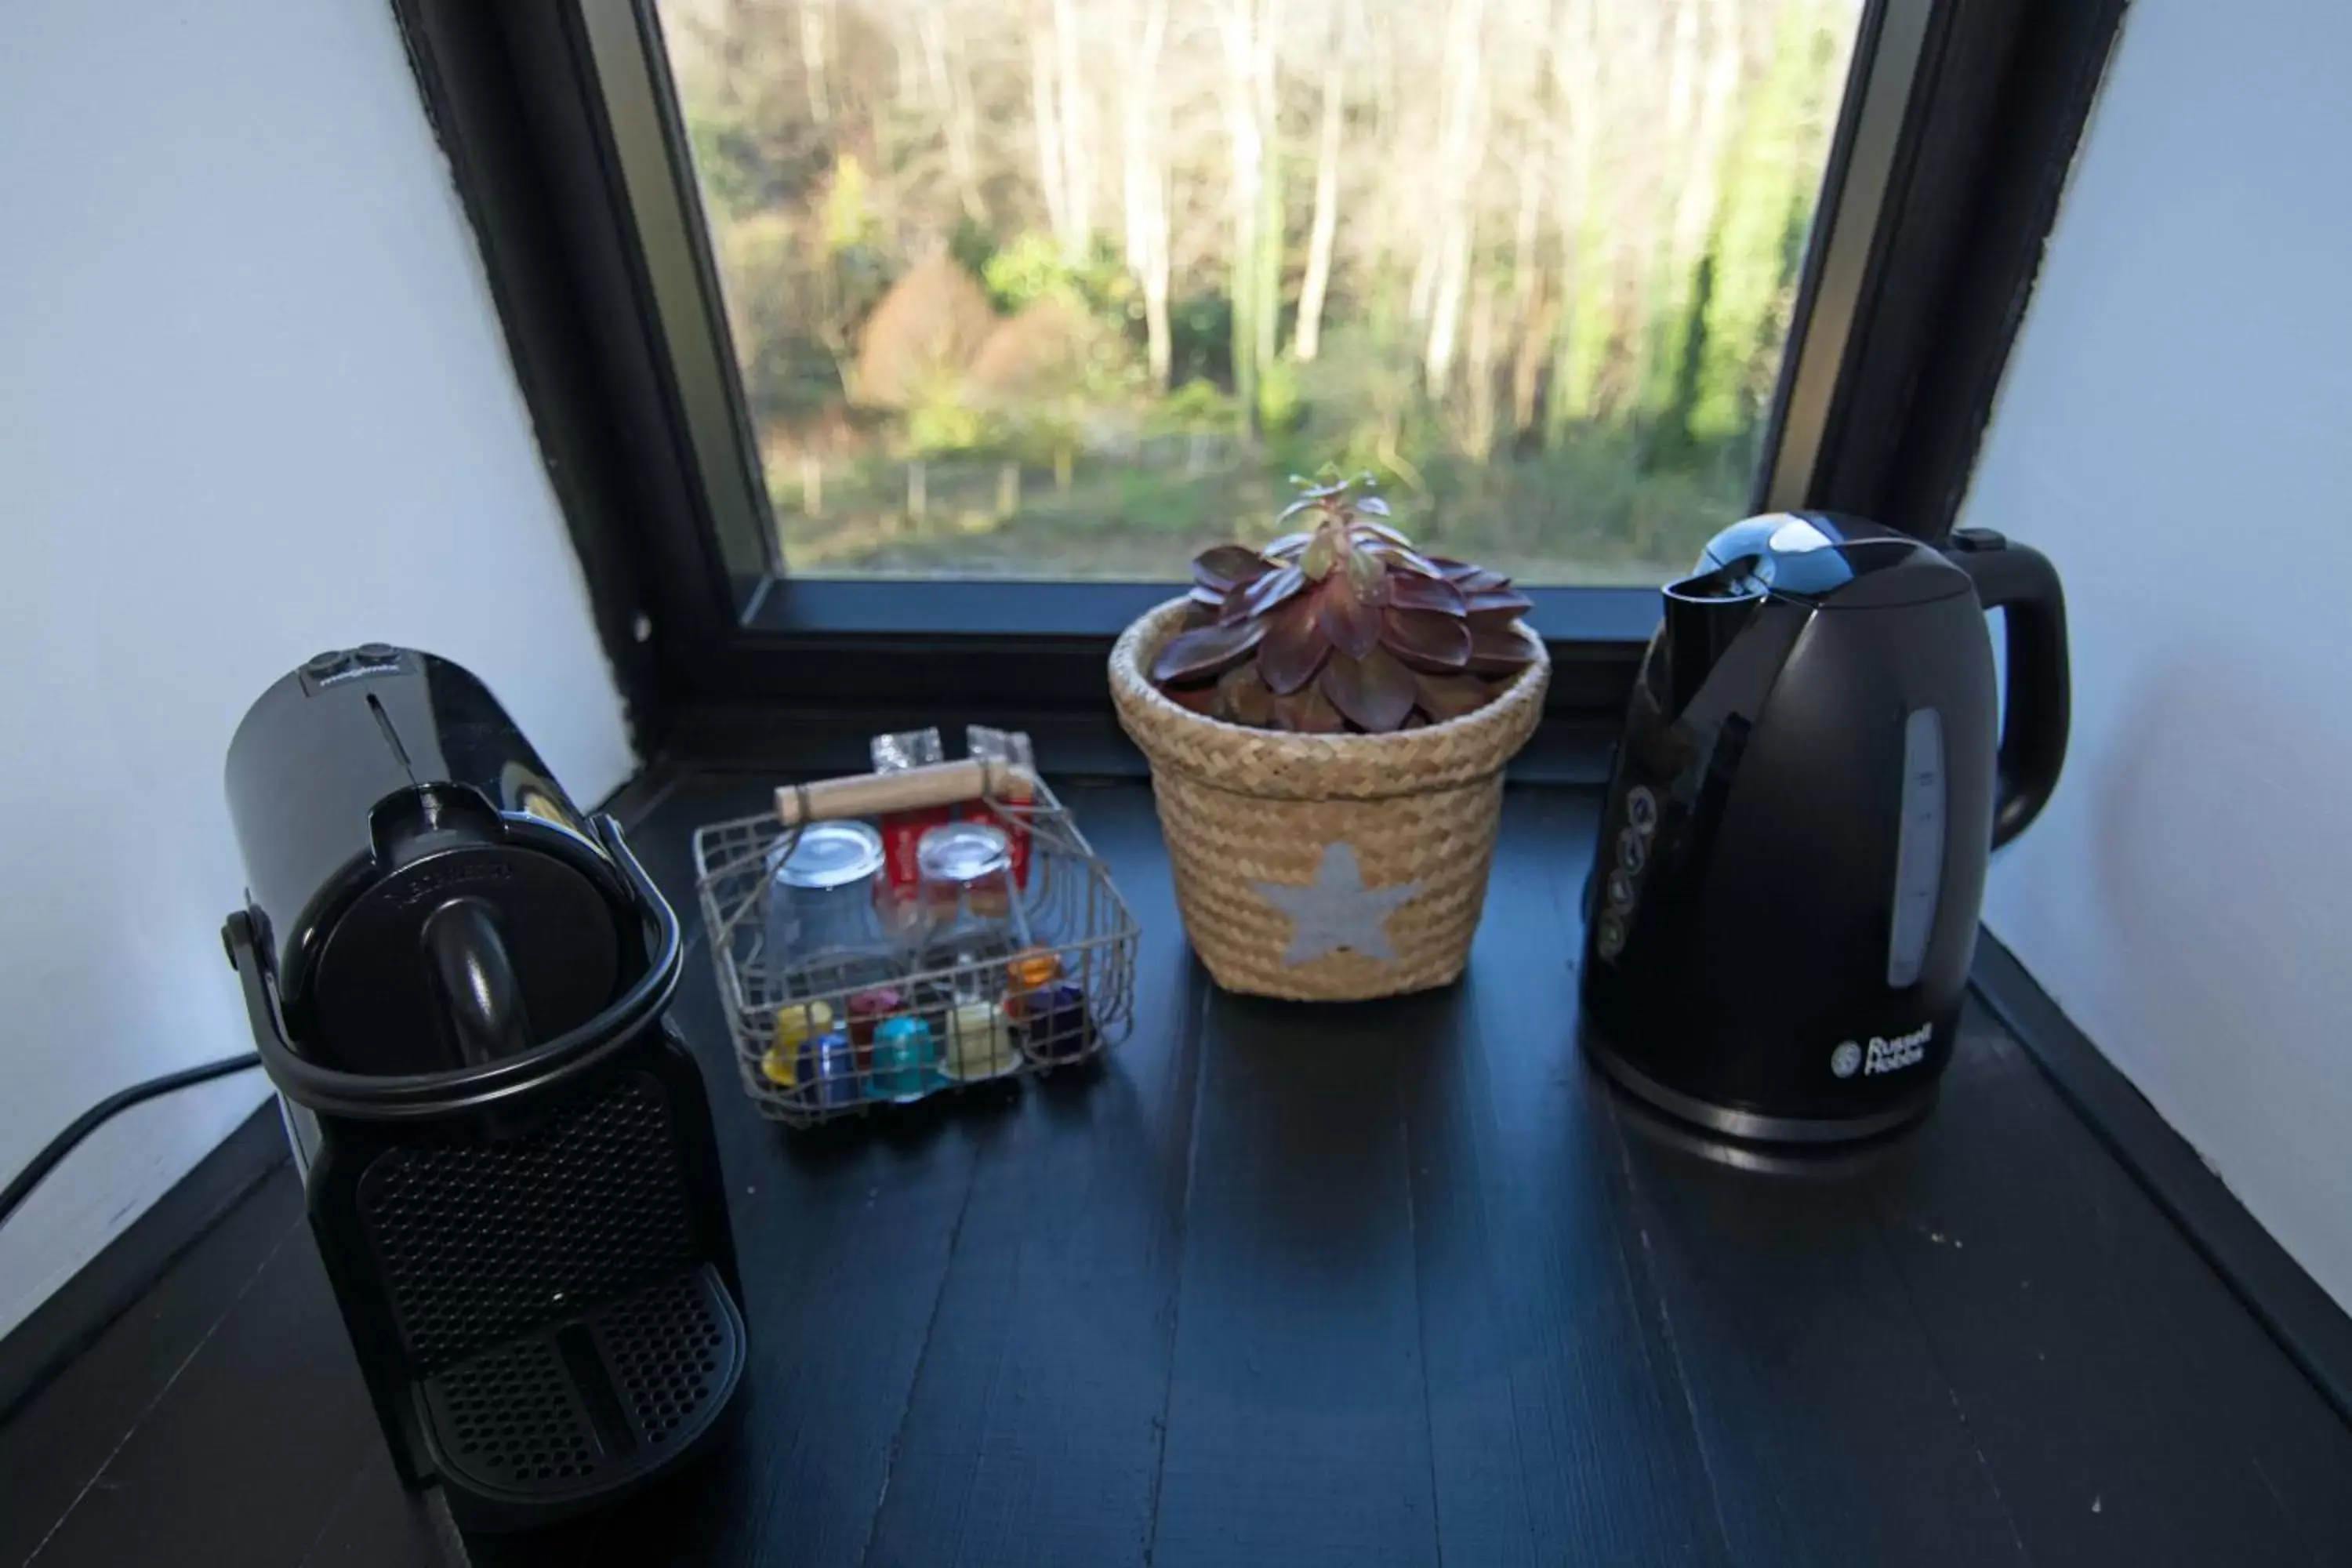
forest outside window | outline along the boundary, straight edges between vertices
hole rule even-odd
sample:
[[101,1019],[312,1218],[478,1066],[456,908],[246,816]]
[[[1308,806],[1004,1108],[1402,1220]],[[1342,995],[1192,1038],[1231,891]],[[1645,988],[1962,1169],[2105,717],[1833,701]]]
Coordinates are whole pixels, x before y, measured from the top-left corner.
[[1861,8],[1859,0],[659,0],[657,7],[781,558],[794,577],[1169,578],[1211,541],[1269,536],[1290,475],[1332,460],[1376,470],[1422,542],[1545,584],[1648,584],[1681,569],[1707,533],[1749,509]]

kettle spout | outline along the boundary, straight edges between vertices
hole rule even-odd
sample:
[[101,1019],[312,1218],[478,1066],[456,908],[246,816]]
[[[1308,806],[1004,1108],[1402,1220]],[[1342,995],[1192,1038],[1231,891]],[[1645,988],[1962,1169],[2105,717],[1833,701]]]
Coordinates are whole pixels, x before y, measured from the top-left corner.
[[1664,587],[1664,616],[1662,637],[1670,710],[1678,713],[1687,707],[1732,641],[1743,630],[1766,596],[1755,571],[1759,558],[1749,555]]

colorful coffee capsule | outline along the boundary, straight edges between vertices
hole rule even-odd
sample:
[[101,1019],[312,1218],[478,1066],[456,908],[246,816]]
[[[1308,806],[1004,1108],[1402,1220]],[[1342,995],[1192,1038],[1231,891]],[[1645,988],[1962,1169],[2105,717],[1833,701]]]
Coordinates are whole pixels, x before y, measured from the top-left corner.
[[[814,1054],[814,1074],[819,1103],[829,1109],[845,1109],[859,1104],[865,1098],[860,1054],[845,1033],[834,1028],[814,1039],[804,1050]],[[810,1065],[808,1054],[802,1058],[804,1069]]]
[[905,1009],[905,999],[899,991],[891,987],[878,986],[853,994],[846,1001],[848,1037],[862,1058],[869,1056],[877,1029],[883,1021]]
[[931,1028],[923,1019],[896,1016],[882,1023],[876,1031],[871,1054],[871,1085],[874,1093],[902,1103],[921,1098],[929,1087],[929,1074],[937,1059],[937,1047]]
[[997,1077],[1017,1069],[1021,1059],[1015,1046],[1012,1026],[1003,1007],[988,1002],[969,1002],[957,1006],[948,1017],[948,1041],[940,1069],[944,1077],[959,1082],[971,1082]]
[[1058,955],[1047,949],[1029,949],[1017,953],[1007,962],[1007,989],[1004,1005],[1007,1015],[1017,1023],[1024,1017],[1032,994],[1049,985],[1061,976],[1062,965]]
[[1091,1054],[1098,1041],[1082,989],[1070,982],[1056,982],[1029,994],[1024,1010],[1021,1047],[1031,1060],[1045,1063],[1069,1061]]
[[1015,987],[1022,990],[1038,990],[1059,977],[1063,970],[1059,956],[1048,949],[1036,948],[1022,951],[1007,962],[1008,975]]
[[833,1028],[832,1006],[823,1001],[785,1006],[778,1013],[772,1043],[760,1061],[762,1076],[781,1089],[794,1089],[814,1082],[818,1075],[818,1054],[814,1043]]

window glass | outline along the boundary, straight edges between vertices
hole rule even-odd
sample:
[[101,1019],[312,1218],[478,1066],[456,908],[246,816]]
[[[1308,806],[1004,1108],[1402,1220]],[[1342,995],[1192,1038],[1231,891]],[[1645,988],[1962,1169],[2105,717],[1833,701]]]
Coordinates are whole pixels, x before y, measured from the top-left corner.
[[788,569],[798,576],[1172,577],[1208,542],[1270,536],[1291,476],[1331,461],[1380,473],[1402,521],[1423,544],[1543,584],[1650,582],[1685,564],[1706,533],[1746,509],[1857,20],[1860,0],[661,0],[659,7],[765,484]]

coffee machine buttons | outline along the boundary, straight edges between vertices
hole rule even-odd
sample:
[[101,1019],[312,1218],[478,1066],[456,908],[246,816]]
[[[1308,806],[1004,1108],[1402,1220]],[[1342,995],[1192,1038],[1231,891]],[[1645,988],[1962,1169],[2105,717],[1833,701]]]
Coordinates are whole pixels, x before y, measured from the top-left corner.
[[350,679],[365,678],[410,671],[405,651],[390,644],[373,642],[347,650],[328,650],[313,656],[299,667],[306,689],[314,694],[326,687]]
[[1642,837],[1646,838],[1654,834],[1659,819],[1659,805],[1654,794],[1647,785],[1635,785],[1630,790],[1626,801],[1626,816],[1629,826]]
[[1634,887],[1631,878],[1622,868],[1610,870],[1606,881],[1607,899],[1610,909],[1617,913],[1629,910],[1634,900]]

